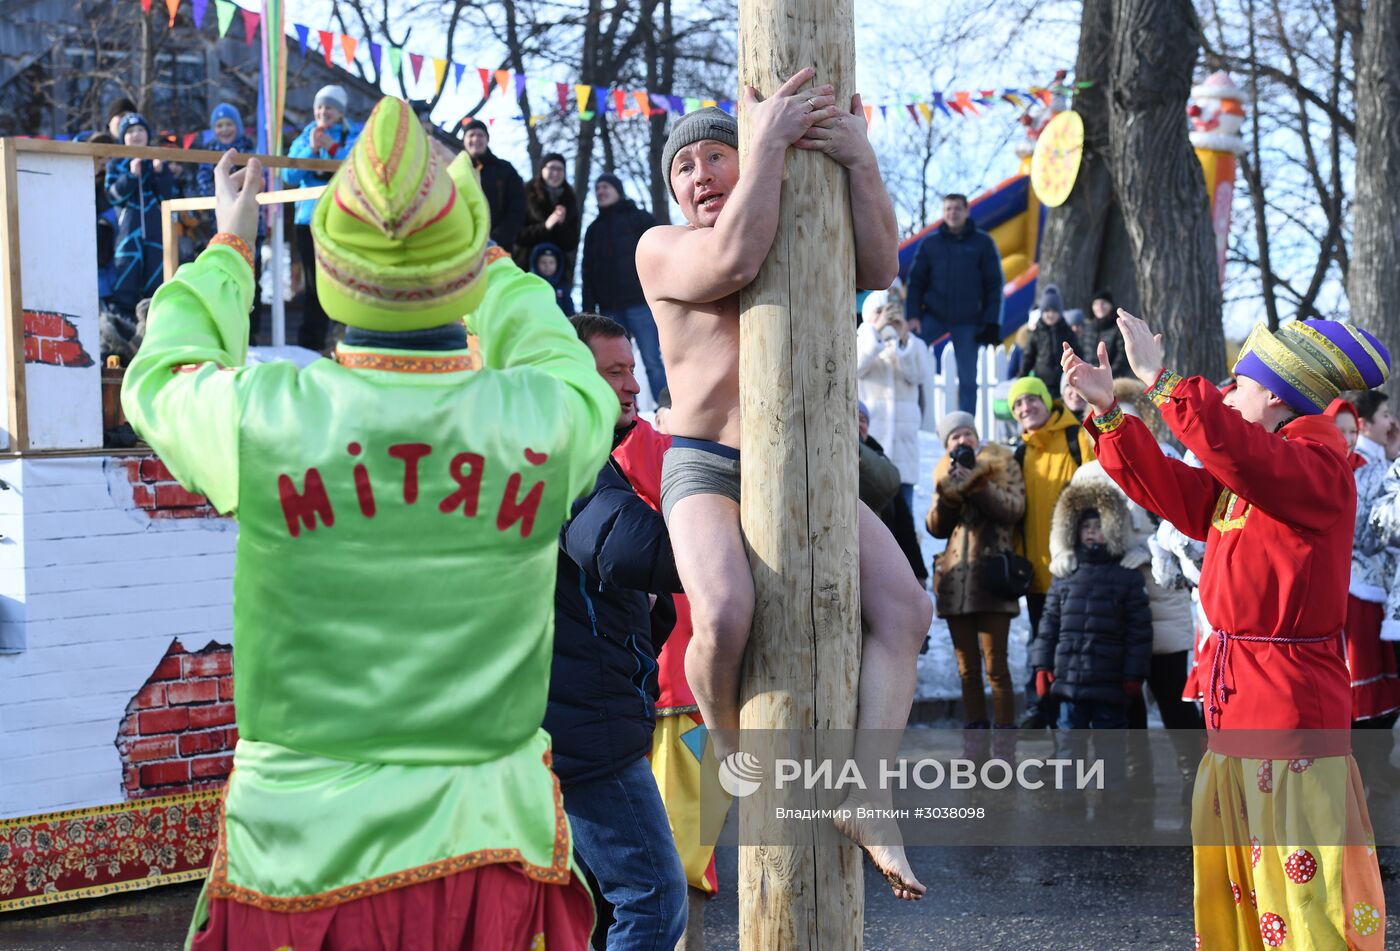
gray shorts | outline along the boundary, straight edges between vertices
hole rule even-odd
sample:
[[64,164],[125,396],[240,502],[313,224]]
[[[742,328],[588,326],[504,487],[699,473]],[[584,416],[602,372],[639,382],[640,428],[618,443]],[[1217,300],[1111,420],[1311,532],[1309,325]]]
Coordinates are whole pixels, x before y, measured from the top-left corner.
[[684,437],[674,437],[671,446],[664,456],[661,483],[661,506],[663,517],[669,525],[671,511],[675,504],[685,498],[697,495],[718,495],[739,503],[740,495],[740,462],[738,450],[715,442]]

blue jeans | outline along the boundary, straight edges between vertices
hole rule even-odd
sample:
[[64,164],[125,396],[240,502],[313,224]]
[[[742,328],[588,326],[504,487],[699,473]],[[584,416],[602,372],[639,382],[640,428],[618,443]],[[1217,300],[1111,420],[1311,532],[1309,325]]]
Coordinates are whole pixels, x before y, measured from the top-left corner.
[[[977,362],[983,345],[977,343],[976,339],[981,328],[976,324],[956,324],[930,328],[930,332],[945,331],[949,334],[949,343],[954,349],[958,381],[958,407],[961,411],[975,414],[978,387],[977,382]],[[940,369],[946,352],[946,347],[938,356]]]
[[563,790],[564,809],[569,816],[575,850],[595,877],[604,896],[613,904],[615,920],[608,933],[607,946],[611,951],[672,951],[684,932],[687,921],[687,879],[675,846],[667,816],[648,761],[644,757],[613,774]]
[[606,315],[621,324],[635,341],[641,354],[653,400],[658,400],[660,392],[666,387],[666,378],[660,350],[658,333],[654,319],[648,307],[644,304],[625,308],[619,311],[606,312]]
[[1125,785],[1126,767],[1126,731],[1129,726],[1127,696],[1122,703],[1099,701],[1060,701],[1060,731],[1068,731],[1064,736],[1070,755],[1075,758],[1087,758],[1089,741],[1093,740],[1095,757],[1105,760],[1105,790],[1121,791]]

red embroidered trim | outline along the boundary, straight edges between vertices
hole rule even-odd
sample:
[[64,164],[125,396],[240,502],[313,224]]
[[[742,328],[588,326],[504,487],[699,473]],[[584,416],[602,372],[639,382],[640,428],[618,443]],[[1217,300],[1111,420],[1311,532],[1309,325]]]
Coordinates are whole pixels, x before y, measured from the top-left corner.
[[483,268],[483,259],[477,259],[465,275],[447,281],[435,287],[395,288],[379,283],[373,283],[363,277],[346,273],[336,266],[322,248],[316,247],[316,261],[325,273],[326,277],[350,292],[380,304],[402,304],[434,301],[454,296],[464,291],[480,278]]
[[[208,882],[209,897],[232,900],[265,910],[288,913],[302,913],[329,907],[491,864],[517,863],[528,878],[546,884],[567,884],[573,879],[569,864],[570,847],[566,814],[562,807],[562,795],[557,777],[551,771],[555,816],[555,838],[550,868],[530,864],[517,849],[487,849],[452,857],[317,894],[302,896],[270,896],[229,882],[227,877],[226,820],[223,800],[220,805],[218,841]],[[553,758],[547,750],[544,755],[544,764],[549,767]]]
[[496,244],[486,249],[484,255],[484,262],[488,266],[503,258],[510,258],[512,254]]
[[349,369],[364,369],[411,373],[446,373],[459,372],[473,369],[471,355],[455,355],[450,357],[430,356],[415,356],[369,352],[359,352],[338,350],[335,355],[336,362]]
[[228,232],[218,232],[209,240],[209,246],[224,245],[231,247],[243,257],[250,270],[254,268],[253,253],[246,241],[236,234]]

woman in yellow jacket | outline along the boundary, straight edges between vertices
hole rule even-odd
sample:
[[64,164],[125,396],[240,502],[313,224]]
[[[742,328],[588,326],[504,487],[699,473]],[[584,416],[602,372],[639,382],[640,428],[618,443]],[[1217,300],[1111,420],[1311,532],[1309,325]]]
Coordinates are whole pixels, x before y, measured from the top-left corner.
[[[1050,549],[1051,522],[1056,502],[1080,465],[1094,459],[1092,440],[1074,415],[1057,400],[1053,400],[1045,383],[1034,375],[1017,379],[1010,388],[1008,398],[1013,416],[1021,427],[1021,444],[1014,450],[1025,480],[1026,508],[1017,537],[1017,550],[1032,563],[1034,573],[1027,597],[1032,640],[1036,636],[1046,596],[1051,584]],[[1029,669],[1026,689],[1027,709],[1020,725],[1022,729],[1038,729],[1055,725],[1055,700],[1038,698],[1034,688],[1034,671]]]

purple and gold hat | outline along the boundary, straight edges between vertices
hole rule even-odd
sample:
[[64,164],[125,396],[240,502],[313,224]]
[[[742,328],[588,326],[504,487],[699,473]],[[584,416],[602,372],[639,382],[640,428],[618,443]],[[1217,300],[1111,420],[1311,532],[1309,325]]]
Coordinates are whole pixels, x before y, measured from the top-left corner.
[[1236,376],[1248,377],[1275,394],[1297,412],[1304,415],[1320,414],[1344,390],[1375,388],[1385,383],[1390,371],[1390,356],[1387,349],[1371,334],[1353,325],[1337,321],[1313,319],[1288,323],[1272,334],[1263,323],[1259,324],[1244,343],[1233,371]]

